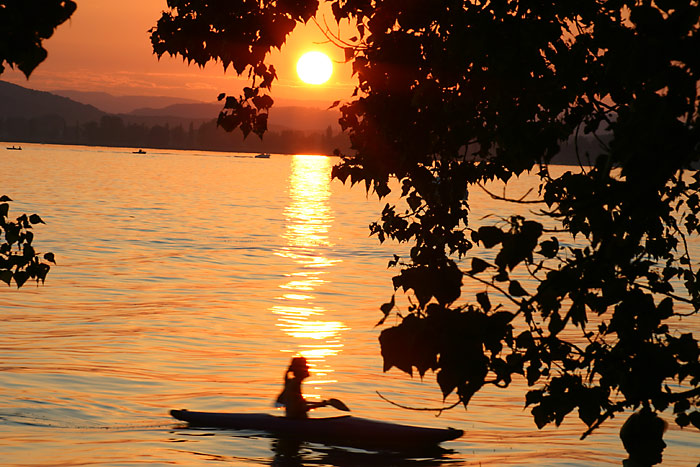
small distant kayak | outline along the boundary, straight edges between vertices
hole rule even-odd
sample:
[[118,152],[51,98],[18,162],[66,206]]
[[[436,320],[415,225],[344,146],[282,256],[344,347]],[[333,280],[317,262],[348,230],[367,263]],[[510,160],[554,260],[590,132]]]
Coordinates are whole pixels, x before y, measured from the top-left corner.
[[10,147],[5,148],[8,150],[22,150],[22,147],[20,146],[15,147],[14,145]]
[[147,154],[145,153],[147,152],[142,149],[137,150],[139,151],[134,151],[131,153],[136,154]]
[[199,412],[184,410],[171,410],[170,414],[176,419],[188,422],[191,426],[267,432],[278,436],[333,445],[377,449],[393,449],[410,450],[435,446],[440,443],[461,437],[464,431],[452,428],[433,428],[412,426],[353,417],[349,415],[324,418],[295,419],[258,413],[229,413]]
[[262,153],[254,156],[256,158],[270,158],[270,154],[268,153]]

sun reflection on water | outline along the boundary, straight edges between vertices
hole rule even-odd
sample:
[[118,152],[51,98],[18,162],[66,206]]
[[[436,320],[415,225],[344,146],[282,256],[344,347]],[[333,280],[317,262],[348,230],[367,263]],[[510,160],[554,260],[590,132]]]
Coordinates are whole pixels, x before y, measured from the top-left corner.
[[[290,260],[293,267],[279,287],[283,292],[271,310],[277,317],[277,326],[287,335],[294,339],[293,348],[281,349],[285,353],[300,354],[308,359],[311,376],[305,390],[320,391],[320,384],[334,383],[333,370],[327,360],[341,351],[343,346],[341,336],[347,328],[343,322],[324,319],[329,312],[318,300],[317,291],[327,284],[325,269],[332,267],[341,260],[326,257],[325,252],[332,244],[329,240],[328,232],[334,220],[329,206],[331,161],[328,157],[318,156],[294,155],[292,161],[289,188],[290,203],[285,209],[285,230],[282,235],[287,244],[275,254]],[[306,398],[319,398],[320,394],[305,393]]]

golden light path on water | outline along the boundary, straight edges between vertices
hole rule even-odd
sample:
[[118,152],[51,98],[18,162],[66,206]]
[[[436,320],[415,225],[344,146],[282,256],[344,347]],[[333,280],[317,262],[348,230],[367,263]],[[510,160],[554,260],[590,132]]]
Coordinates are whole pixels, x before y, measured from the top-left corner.
[[277,317],[277,326],[285,333],[295,339],[297,349],[280,349],[291,357],[299,353],[308,359],[311,376],[304,389],[306,398],[319,399],[320,384],[337,382],[333,377],[333,369],[327,361],[328,357],[338,354],[343,346],[340,333],[348,328],[342,322],[323,319],[328,311],[317,303],[316,291],[326,283],[327,270],[342,260],[325,258],[324,250],[331,246],[328,235],[333,219],[329,204],[331,161],[328,157],[304,155],[295,155],[292,160],[288,191],[290,202],[284,211],[285,230],[282,235],[287,244],[275,254],[291,260],[295,271],[285,275],[285,281],[279,285],[281,295],[276,298],[277,303],[270,308]]

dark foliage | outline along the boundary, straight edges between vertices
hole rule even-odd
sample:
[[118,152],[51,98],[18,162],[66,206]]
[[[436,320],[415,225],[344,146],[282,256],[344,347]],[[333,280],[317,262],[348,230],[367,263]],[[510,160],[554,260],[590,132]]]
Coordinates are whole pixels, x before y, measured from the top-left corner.
[[46,58],[47,53],[42,45],[42,41],[51,37],[55,28],[67,20],[72,15],[76,8],[76,3],[70,0],[0,0],[0,74],[4,71],[5,63],[11,67],[17,66],[28,78],[33,70]]
[[[341,106],[341,125],[349,134],[353,149],[332,172],[339,180],[362,184],[382,198],[393,189],[401,190],[402,206],[388,204],[370,230],[382,241],[389,239],[410,244],[409,258],[394,258],[391,264],[400,268],[392,284],[409,296],[408,310],[399,313],[395,296],[381,307],[383,319],[396,312],[400,323],[381,332],[380,341],[386,370],[394,366],[408,373],[434,371],[445,398],[454,392],[465,405],[484,384],[508,386],[514,377],[523,377],[531,388],[525,397],[537,425],[558,424],[574,410],[588,427],[585,436],[617,412],[642,406],[661,411],[672,408],[678,424],[700,426],[700,364],[697,338],[683,329],[682,318],[698,319],[700,273],[687,248],[687,239],[699,235],[700,177],[692,168],[699,158],[700,6],[697,1],[581,0],[577,2],[329,0],[336,20],[355,27],[357,36],[342,40],[358,82],[355,94]],[[154,33],[184,57],[201,65],[211,58],[231,62],[239,74],[249,67],[254,78],[271,42],[254,54],[253,47],[270,34],[268,23],[257,20],[285,9],[281,2],[218,2],[218,18],[235,18],[224,25],[196,2],[168,2],[176,13],[163,16],[175,24],[188,18],[222,44],[244,44],[244,52],[226,56],[167,37],[171,23],[159,24]],[[469,218],[468,190],[490,180],[505,181],[533,169],[540,176],[540,218],[511,217],[495,225],[472,225]],[[577,142],[580,135],[593,135],[601,144],[580,156],[581,170],[554,176],[548,164],[564,142]],[[458,305],[464,280],[475,280],[485,287],[468,305]],[[283,14],[296,21],[306,21],[318,4],[300,1],[305,15]],[[475,245],[496,251],[489,262],[473,253]],[[182,28],[183,36],[200,44],[201,37]],[[251,111],[244,132],[254,128]],[[224,31],[235,28],[244,34],[227,35]],[[292,21],[277,38],[283,42]],[[556,233],[543,228],[558,223]],[[529,275],[528,283],[513,278]],[[165,51],[154,41],[156,54]]]
[[225,103],[218,119],[218,124],[230,132],[239,127],[246,137],[251,131],[261,137],[267,129],[268,110],[273,104],[272,98],[263,91],[269,90],[276,75],[275,67],[264,63],[265,58],[272,48],[280,49],[298,21],[306,22],[314,15],[318,7],[318,0],[237,1],[233,2],[197,0],[168,0],[169,11],[165,11],[150,33],[154,52],[159,57],[166,53],[172,56],[180,54],[189,63],[193,62],[202,67],[210,60],[220,61],[225,70],[230,66],[240,75],[247,71],[253,85],[244,89],[244,94],[238,97],[221,94],[218,99]]
[[[42,46],[42,41],[51,37],[56,27],[66,21],[76,9],[76,4],[70,0],[0,0],[0,75],[5,69],[5,63],[11,67],[17,66],[28,78],[33,70],[46,58],[47,52]],[[19,289],[29,280],[44,281],[50,269],[49,262],[55,263],[53,253],[45,253],[42,259],[32,245],[34,236],[32,226],[44,222],[37,214],[27,215],[23,214],[14,221],[9,221],[9,197],[4,195],[0,197],[0,233],[3,237],[0,247],[0,280],[10,285],[13,280]]]
[[45,223],[38,214],[22,214],[13,221],[9,221],[9,206],[10,198],[3,195],[0,199],[0,235],[2,235],[2,243],[0,243],[0,280],[10,286],[13,280],[18,288],[22,287],[28,280],[35,280],[43,283],[50,269],[49,262],[56,264],[53,253],[45,253],[42,257],[34,248],[32,244],[34,237],[32,229],[34,225]]

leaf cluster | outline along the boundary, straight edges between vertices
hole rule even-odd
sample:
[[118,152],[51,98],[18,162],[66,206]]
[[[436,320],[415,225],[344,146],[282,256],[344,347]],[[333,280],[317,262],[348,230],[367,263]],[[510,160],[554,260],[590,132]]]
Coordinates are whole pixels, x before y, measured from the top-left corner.
[[[472,307],[461,310],[451,309],[431,303],[424,314],[410,313],[398,325],[383,330],[379,337],[385,372],[394,366],[411,375],[414,367],[422,378],[429,369],[437,373],[437,381],[445,398],[455,391],[465,407],[473,395],[487,382],[507,385],[510,381],[510,371],[519,364],[514,354],[509,354],[509,358],[501,358],[502,336],[507,335],[512,339],[511,313],[501,311],[490,313]],[[497,374],[497,381],[486,381],[491,370]]]
[[0,75],[4,71],[6,63],[10,68],[18,67],[28,79],[32,71],[47,57],[47,51],[43,48],[42,41],[51,37],[55,29],[72,15],[76,8],[76,2],[69,0],[0,0]]
[[[680,425],[697,418],[699,370],[696,338],[687,333],[681,349],[678,333],[667,324],[680,303],[695,317],[699,308],[697,275],[688,250],[686,236],[698,237],[697,173],[687,171],[700,155],[698,117],[700,70],[697,54],[700,7],[696,2],[578,2],[571,4],[443,1],[426,8],[419,2],[346,2],[337,2],[336,16],[355,18],[363,27],[362,47],[355,50],[353,66],[358,80],[358,98],[342,106],[341,125],[349,132],[355,153],[344,158],[332,175],[386,196],[390,178],[398,179],[407,210],[388,204],[371,230],[382,240],[389,238],[413,245],[393,284],[416,296],[417,303],[387,335],[409,335],[402,344],[380,339],[386,362],[403,370],[424,367],[424,358],[434,363],[432,346],[410,361],[411,351],[397,361],[398,347],[426,340],[421,331],[433,329],[423,314],[431,305],[450,306],[461,296],[461,281],[447,280],[445,272],[455,259],[467,256],[475,243],[496,251],[494,264],[475,256],[465,275],[486,287],[475,299],[483,314],[491,307],[488,290],[503,296],[521,325],[514,340],[504,331],[500,341],[507,354],[493,358],[483,346],[482,359],[495,384],[508,384],[513,374],[521,374],[532,387],[526,400],[539,427],[551,422],[558,424],[575,409],[590,432],[616,412],[642,405],[664,410],[672,403]],[[543,222],[511,217],[504,226],[469,224],[468,188],[492,179],[507,180],[533,168],[540,173],[541,215],[558,223],[571,239],[543,238]],[[601,142],[597,154],[579,154],[583,169],[553,177],[547,165],[562,143],[576,140],[581,133],[594,135]],[[439,350],[438,384],[442,373],[463,375],[460,385],[489,378],[458,370],[460,363],[479,361],[476,350]],[[536,286],[532,291],[511,275],[522,268]],[[461,330],[465,343],[475,340],[468,331]],[[562,248],[562,241],[584,245]],[[463,390],[465,402],[473,395]]]
[[318,0],[238,1],[234,2],[195,0],[167,0],[168,8],[150,31],[153,51],[159,58],[166,53],[172,56],[180,56],[188,62],[203,67],[210,61],[220,62],[226,71],[231,66],[238,75],[246,74],[252,81],[251,86],[244,89],[244,94],[237,97],[221,94],[218,99],[225,102],[217,123],[229,132],[240,127],[245,137],[252,131],[261,138],[267,129],[268,111],[273,102],[272,98],[262,92],[269,89],[277,76],[274,66],[264,63],[272,48],[280,49],[288,36],[298,23],[306,23],[314,16],[318,7]]
[[54,253],[46,253],[40,257],[40,253],[36,252],[32,244],[34,237],[32,229],[34,225],[45,223],[38,214],[22,214],[13,221],[8,220],[10,198],[3,195],[0,199],[0,234],[4,240],[0,244],[0,280],[11,286],[13,279],[18,289],[31,279],[43,283],[50,269],[48,262],[55,263]]

